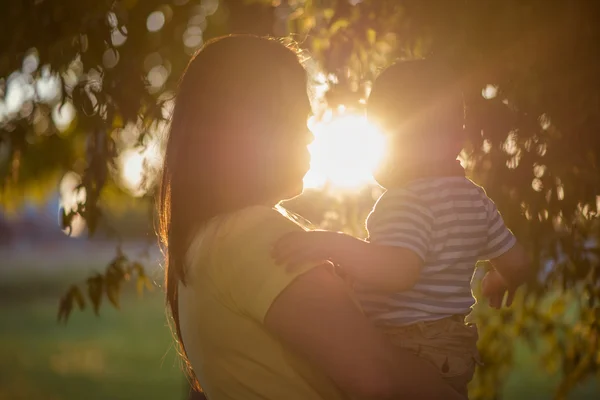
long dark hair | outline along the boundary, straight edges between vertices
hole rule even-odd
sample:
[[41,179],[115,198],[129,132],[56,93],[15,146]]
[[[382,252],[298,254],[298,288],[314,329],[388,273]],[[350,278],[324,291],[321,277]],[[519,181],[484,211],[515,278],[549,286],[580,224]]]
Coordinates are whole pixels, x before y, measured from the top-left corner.
[[175,101],[164,161],[159,204],[159,233],[166,258],[165,273],[166,300],[186,367],[197,385],[183,345],[178,308],[178,286],[186,283],[185,256],[193,236],[201,226],[214,217],[250,206],[283,199],[301,189],[302,177],[306,171],[305,152],[307,142],[299,143],[310,107],[306,93],[306,74],[299,61],[297,52],[277,40],[249,35],[233,35],[210,41],[193,57],[181,79]]

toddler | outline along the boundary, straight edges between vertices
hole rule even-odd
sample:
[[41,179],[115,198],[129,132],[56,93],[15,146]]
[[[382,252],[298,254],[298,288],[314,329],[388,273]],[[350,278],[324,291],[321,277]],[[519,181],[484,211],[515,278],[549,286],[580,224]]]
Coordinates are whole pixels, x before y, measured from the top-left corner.
[[274,252],[275,259],[291,267],[310,261],[329,260],[337,266],[352,280],[364,311],[395,345],[413,352],[434,364],[446,381],[468,399],[467,386],[473,376],[478,359],[476,326],[464,321],[475,302],[470,286],[476,263],[481,260],[489,260],[494,268],[482,280],[483,294],[488,298],[491,306],[499,308],[507,291],[507,306],[511,303],[514,290],[529,277],[528,258],[507,227],[493,202],[482,189],[466,177],[457,157],[463,146],[464,105],[456,77],[447,68],[426,60],[399,63],[388,68],[378,77],[373,86],[367,109],[369,119],[379,125],[388,137],[388,153],[374,178],[387,190],[377,202],[366,222],[369,238],[365,241],[338,232],[316,231],[291,234],[279,241]]

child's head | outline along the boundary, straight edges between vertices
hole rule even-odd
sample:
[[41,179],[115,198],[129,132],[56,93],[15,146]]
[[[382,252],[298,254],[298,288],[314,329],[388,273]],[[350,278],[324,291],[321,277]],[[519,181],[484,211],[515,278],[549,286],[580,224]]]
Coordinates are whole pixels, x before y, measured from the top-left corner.
[[367,108],[368,118],[380,126],[389,139],[389,160],[403,169],[413,166],[443,161],[451,161],[456,159],[463,146],[464,105],[458,77],[448,66],[429,60],[416,60],[397,63],[383,71],[375,81],[372,88]]

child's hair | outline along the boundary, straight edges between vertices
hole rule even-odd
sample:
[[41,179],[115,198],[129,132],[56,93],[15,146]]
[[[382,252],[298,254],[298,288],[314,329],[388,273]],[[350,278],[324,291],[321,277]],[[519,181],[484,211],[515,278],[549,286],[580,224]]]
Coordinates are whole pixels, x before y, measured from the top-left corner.
[[[456,157],[462,148],[464,120],[464,105],[459,76],[446,64],[432,60],[424,59],[399,62],[387,68],[378,76],[373,85],[367,107],[368,118],[380,126],[385,133],[394,136],[399,135],[398,139],[406,146],[427,146],[444,143],[448,147],[449,153],[457,152],[452,156]],[[459,141],[461,145],[454,145]]]

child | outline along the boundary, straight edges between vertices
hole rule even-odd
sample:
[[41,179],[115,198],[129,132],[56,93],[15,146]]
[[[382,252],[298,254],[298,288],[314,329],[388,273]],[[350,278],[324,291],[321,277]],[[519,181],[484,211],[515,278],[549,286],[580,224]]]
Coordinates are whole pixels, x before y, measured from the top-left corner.
[[507,290],[509,306],[514,290],[528,278],[528,259],[484,190],[465,177],[463,169],[456,159],[463,146],[463,100],[454,76],[442,67],[426,60],[398,63],[382,73],[373,86],[367,110],[369,119],[379,124],[388,135],[388,154],[375,177],[387,190],[377,202],[367,221],[369,239],[365,241],[341,233],[321,231],[306,232],[285,236],[274,249],[275,259],[291,267],[309,261],[330,260],[354,281],[360,302],[366,313],[390,338],[393,343],[426,358],[436,366],[447,382],[468,399],[467,385],[472,378],[478,358],[476,326],[464,323],[475,302],[471,292],[470,284],[477,260],[490,260],[494,268],[483,280],[483,292],[493,307],[499,308]]

